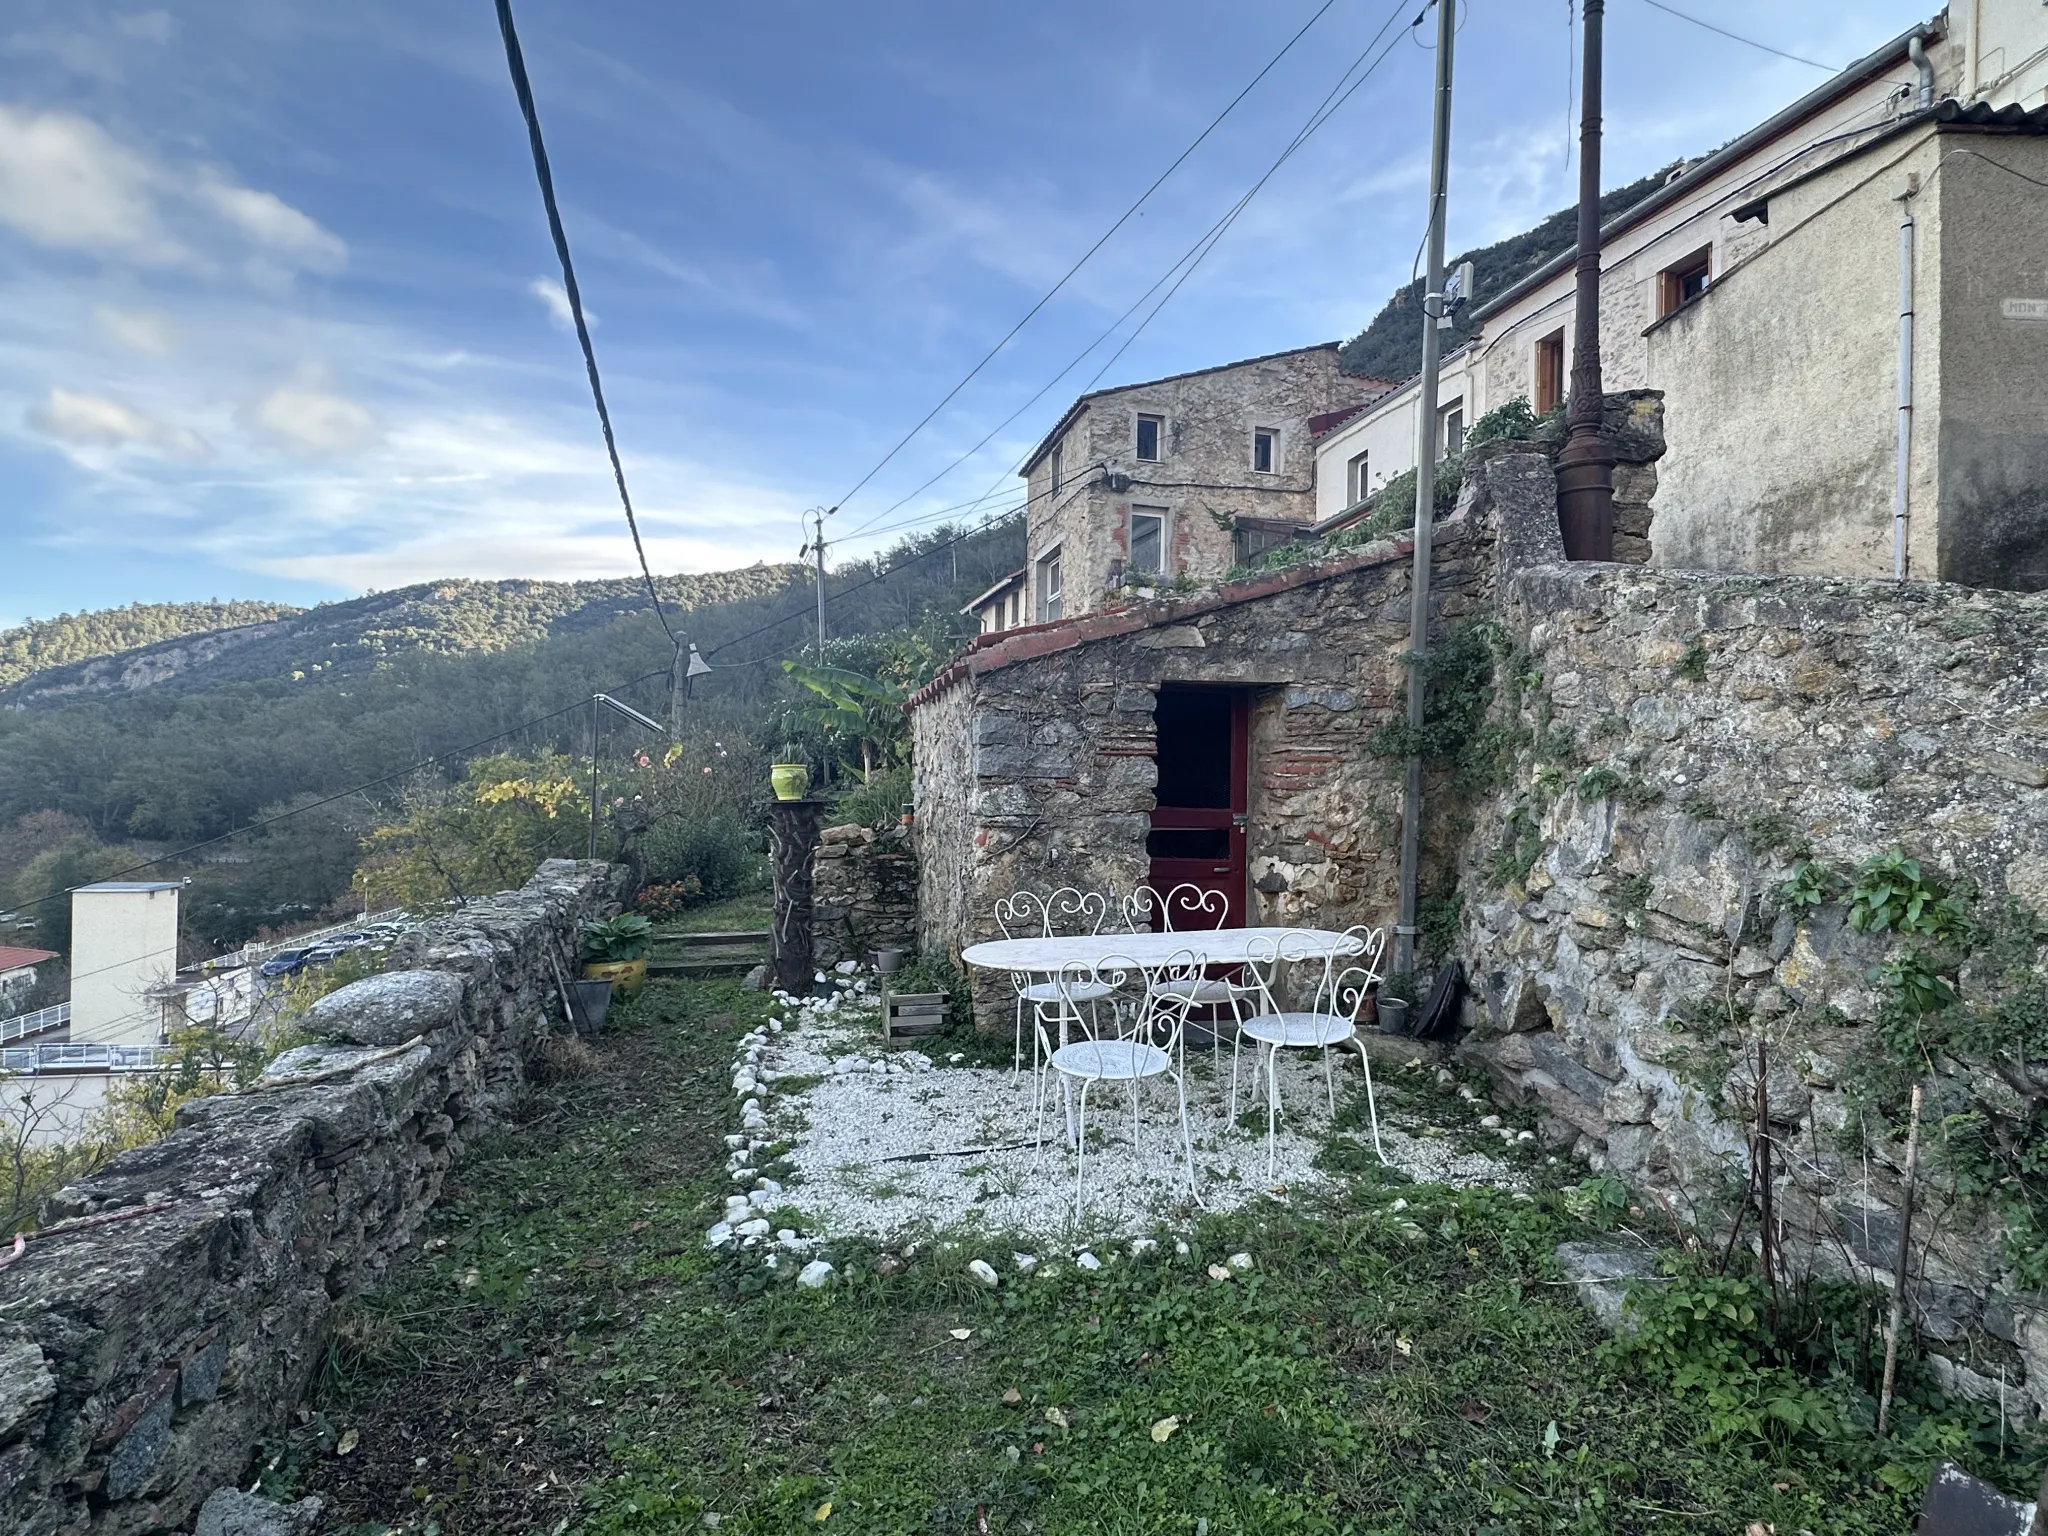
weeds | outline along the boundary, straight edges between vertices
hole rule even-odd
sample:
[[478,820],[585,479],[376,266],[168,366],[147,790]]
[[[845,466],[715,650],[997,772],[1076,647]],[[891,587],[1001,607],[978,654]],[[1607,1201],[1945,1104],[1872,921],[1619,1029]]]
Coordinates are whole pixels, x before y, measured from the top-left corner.
[[[961,1248],[921,1243],[914,1255],[835,1243],[836,1281],[817,1293],[698,1241],[723,1192],[724,1058],[761,1005],[729,984],[654,982],[595,1050],[599,1071],[562,1089],[561,1110],[540,1132],[485,1143],[459,1168],[418,1249],[381,1290],[345,1309],[320,1392],[269,1460],[274,1491],[321,1490],[336,1525],[451,1536],[506,1528],[626,1536],[718,1525],[723,1532],[1126,1533],[1688,1532],[1768,1525],[1860,1535],[1902,1529],[1936,1455],[2018,1486],[2038,1477],[2031,1445],[2001,1460],[1974,1410],[1948,1410],[1917,1380],[1901,1436],[1880,1446],[1864,1430],[1851,1341],[1828,1331],[1832,1302],[1760,1324],[1751,1281],[1683,1278],[1636,1303],[1644,1326],[1632,1346],[1605,1342],[1560,1281],[1553,1247],[1628,1219],[1627,1191],[1611,1178],[1522,1196],[1408,1183],[1367,1156],[1338,1196],[1190,1222],[1143,1260],[1116,1253],[1090,1275],[1043,1241],[988,1234]],[[1380,1109],[1445,1096],[1419,1072],[1390,1074]],[[984,1291],[961,1268],[977,1252],[997,1261],[1004,1282]],[[1028,1279],[1005,1262],[1011,1247],[1030,1245],[1046,1262]],[[1254,1268],[1217,1281],[1208,1267],[1242,1249]]]

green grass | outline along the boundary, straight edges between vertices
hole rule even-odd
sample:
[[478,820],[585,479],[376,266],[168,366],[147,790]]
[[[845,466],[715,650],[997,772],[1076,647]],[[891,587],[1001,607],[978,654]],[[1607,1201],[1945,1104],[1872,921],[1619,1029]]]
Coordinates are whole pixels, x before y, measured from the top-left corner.
[[656,933],[686,933],[764,931],[772,925],[772,893],[764,890],[723,899],[690,909],[678,917],[657,925]]
[[[723,1195],[730,1041],[764,1013],[767,999],[727,983],[656,983],[620,1012],[590,1071],[536,1093],[515,1125],[470,1152],[414,1251],[379,1290],[351,1305],[303,1423],[266,1458],[271,1485],[323,1492],[334,1524],[353,1533],[535,1531],[611,1536],[716,1528],[728,1533],[1097,1532],[1730,1532],[1759,1519],[1786,1533],[1906,1530],[1935,1445],[1980,1470],[1995,1462],[1982,1425],[1915,1408],[1912,1450],[1879,1448],[1862,1432],[1720,1431],[1704,1397],[1680,1395],[1597,1333],[1554,1268],[1553,1246],[1623,1214],[1616,1186],[1541,1190],[1533,1197],[1408,1185],[1360,1158],[1340,1199],[1206,1219],[1186,1235],[1193,1251],[1116,1259],[1092,1276],[1063,1262],[1057,1244],[1030,1243],[1058,1273],[1015,1276],[1006,1240],[900,1256],[836,1244],[840,1279],[815,1293],[700,1245]],[[1389,1072],[1389,1100],[1454,1112],[1454,1094]],[[962,1271],[980,1253],[1006,1273],[1000,1290],[983,1292]],[[1251,1273],[1218,1282],[1207,1268],[1240,1249],[1255,1255]],[[2001,1467],[2015,1487],[2038,1472],[2018,1457]]]

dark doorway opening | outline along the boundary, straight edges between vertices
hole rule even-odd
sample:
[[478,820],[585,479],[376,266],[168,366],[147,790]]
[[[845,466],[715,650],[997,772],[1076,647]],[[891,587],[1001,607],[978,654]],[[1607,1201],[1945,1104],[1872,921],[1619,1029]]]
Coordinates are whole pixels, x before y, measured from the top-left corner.
[[[1222,893],[1226,903],[1225,926],[1242,926],[1245,920],[1248,789],[1249,696],[1244,690],[1167,684],[1159,690],[1155,715],[1158,782],[1148,844],[1151,885],[1163,894],[1184,882]],[[1174,927],[1215,926],[1215,920],[1175,914]]]

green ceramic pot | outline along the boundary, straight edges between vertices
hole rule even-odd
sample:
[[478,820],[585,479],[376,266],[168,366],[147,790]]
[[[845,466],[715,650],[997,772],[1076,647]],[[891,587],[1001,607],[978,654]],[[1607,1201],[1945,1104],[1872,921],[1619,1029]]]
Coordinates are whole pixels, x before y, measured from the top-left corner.
[[771,785],[778,800],[791,801],[801,799],[807,794],[809,779],[807,763],[777,763],[771,765]]

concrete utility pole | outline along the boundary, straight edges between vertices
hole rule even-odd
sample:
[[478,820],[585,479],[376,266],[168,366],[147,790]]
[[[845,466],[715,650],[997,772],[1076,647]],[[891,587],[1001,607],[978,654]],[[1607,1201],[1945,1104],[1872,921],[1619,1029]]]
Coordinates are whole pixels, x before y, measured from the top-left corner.
[[817,617],[817,661],[820,666],[826,665],[825,642],[826,638],[825,617],[825,557],[826,543],[822,532],[825,518],[837,510],[834,508],[812,508],[814,529],[810,545],[815,557]]
[[1604,403],[1599,344],[1601,230],[1600,225],[1601,79],[1604,0],[1583,0],[1583,81],[1574,347],[1566,439],[1556,463],[1561,536],[1568,559],[1606,562],[1613,558],[1612,453],[1600,435]]
[[[1419,391],[1407,721],[1412,735],[1419,737],[1425,718],[1436,446],[1440,327],[1445,322],[1444,277],[1449,135],[1457,0],[1438,0],[1438,30],[1422,357]],[[1419,750],[1411,748],[1405,767],[1400,886],[1394,966],[1397,974],[1413,971],[1417,913],[1423,764]]]

